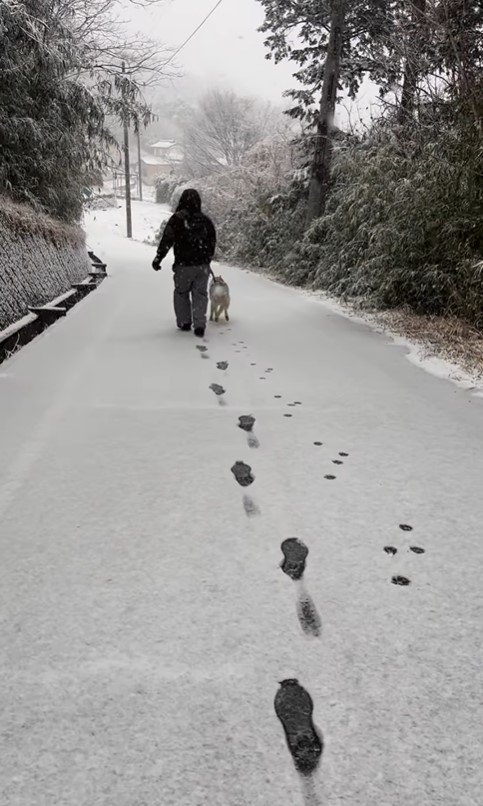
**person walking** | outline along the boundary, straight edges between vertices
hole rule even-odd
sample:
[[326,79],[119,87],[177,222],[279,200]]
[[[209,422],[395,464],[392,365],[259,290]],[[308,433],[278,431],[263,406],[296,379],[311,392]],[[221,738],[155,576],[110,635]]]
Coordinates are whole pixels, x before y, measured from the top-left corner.
[[205,332],[208,300],[208,281],[211,270],[210,265],[215,253],[216,243],[216,229],[211,219],[202,212],[200,194],[194,189],[187,189],[182,194],[176,212],[167,222],[152,265],[154,270],[160,270],[162,261],[173,246],[174,252],[174,307],[178,329],[189,332],[193,323],[195,336],[203,337]]

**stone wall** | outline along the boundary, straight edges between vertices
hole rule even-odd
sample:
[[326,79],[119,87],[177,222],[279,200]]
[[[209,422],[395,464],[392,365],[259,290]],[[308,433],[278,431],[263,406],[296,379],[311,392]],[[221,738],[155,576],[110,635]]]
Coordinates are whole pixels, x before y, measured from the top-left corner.
[[0,330],[28,313],[28,306],[44,304],[70,289],[73,283],[79,282],[87,277],[92,267],[86,250],[84,233],[80,228],[66,225],[33,210],[27,206],[14,204],[0,196]]

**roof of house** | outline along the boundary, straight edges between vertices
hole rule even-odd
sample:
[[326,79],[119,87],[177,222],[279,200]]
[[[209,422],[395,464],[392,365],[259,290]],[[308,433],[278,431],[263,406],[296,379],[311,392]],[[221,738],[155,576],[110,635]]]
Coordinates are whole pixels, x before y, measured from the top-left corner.
[[159,166],[171,164],[166,158],[149,155],[143,155],[140,160],[147,165],[159,165]]
[[151,145],[151,148],[169,149],[176,145],[177,144],[173,141],[165,141],[161,140]]

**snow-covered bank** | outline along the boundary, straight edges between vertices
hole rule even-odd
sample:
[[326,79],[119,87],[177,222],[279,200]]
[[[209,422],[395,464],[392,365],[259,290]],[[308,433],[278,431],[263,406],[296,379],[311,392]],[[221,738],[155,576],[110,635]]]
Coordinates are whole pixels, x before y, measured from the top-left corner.
[[[413,314],[406,314],[400,317],[399,330],[396,326],[396,318],[389,312],[372,312],[362,311],[349,303],[344,303],[319,292],[311,292],[303,291],[309,296],[316,299],[333,311],[352,320],[368,326],[375,331],[391,339],[394,345],[405,349],[407,359],[422,369],[441,379],[449,380],[462,388],[472,392],[479,396],[483,394],[483,366],[479,369],[465,369],[461,364],[446,357],[451,350],[451,341],[449,335],[445,344],[444,339],[438,344],[428,338],[416,338],[405,335],[404,331],[410,329],[411,320],[417,321],[418,317]],[[483,346],[483,335],[480,340]]]
[[[448,380],[478,396],[483,395],[483,364],[480,369],[475,363],[467,367],[455,360],[448,359],[448,354],[453,354],[458,352],[450,337],[438,341],[430,338],[417,338],[407,335],[407,330],[401,322],[404,318],[400,316],[399,329],[396,325],[396,317],[391,316],[391,312],[367,312],[353,304],[339,300],[320,291],[312,291],[302,287],[287,286],[293,290],[319,303],[334,313],[366,326],[390,339],[394,345],[405,349],[407,359],[422,369],[439,378]],[[244,271],[251,271],[258,276],[278,285],[286,285],[266,271],[245,268]],[[416,315],[405,314],[407,322],[419,320]],[[483,352],[483,335],[482,338],[479,352]],[[465,353],[461,351],[462,361]]]

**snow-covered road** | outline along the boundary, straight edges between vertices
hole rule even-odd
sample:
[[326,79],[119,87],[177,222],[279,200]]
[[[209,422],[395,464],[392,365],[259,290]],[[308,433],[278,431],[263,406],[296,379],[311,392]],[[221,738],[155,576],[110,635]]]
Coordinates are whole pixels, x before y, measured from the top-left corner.
[[[173,328],[170,261],[159,275],[150,270],[153,248],[122,239],[122,219],[112,236],[114,213],[96,213],[88,223],[89,245],[108,262],[111,275],[94,294],[0,368],[1,677],[0,802],[8,806],[476,806],[481,803],[482,710],[483,400],[408,363],[404,350],[301,293],[230,267],[220,268],[232,291],[232,322],[209,327],[204,344]],[[314,701],[314,722],[326,742],[320,766],[310,781],[297,775],[273,703],[280,681],[296,677]],[[308,547],[304,582],[294,582],[280,569],[282,540],[297,536]],[[241,488],[230,470],[237,460],[251,466],[255,482]],[[240,415],[255,416],[254,442],[237,424]],[[299,597],[311,597],[315,612],[300,614]],[[219,399],[209,387],[220,383],[227,392]],[[408,578],[410,585],[391,584],[396,576]]]

